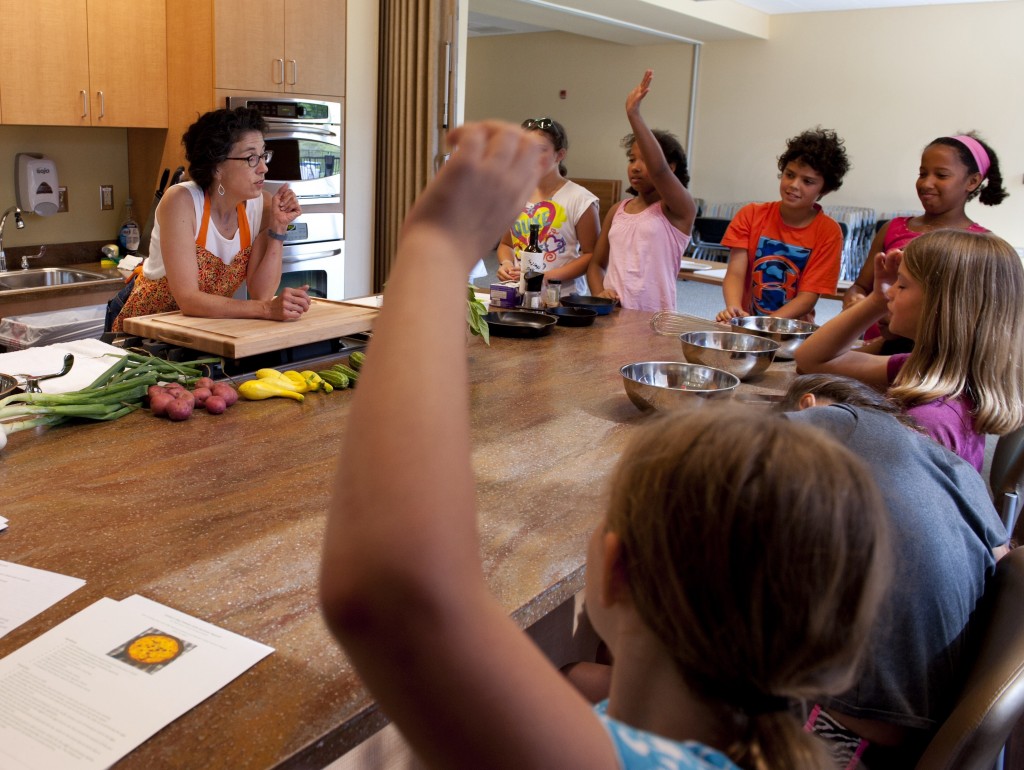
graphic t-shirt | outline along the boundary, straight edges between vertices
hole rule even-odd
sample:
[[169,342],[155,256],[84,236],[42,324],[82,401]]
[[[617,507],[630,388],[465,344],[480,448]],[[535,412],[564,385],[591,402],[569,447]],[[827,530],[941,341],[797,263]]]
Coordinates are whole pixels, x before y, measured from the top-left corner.
[[[517,252],[526,248],[529,242],[529,224],[540,224],[539,245],[543,252],[542,261],[532,265],[532,269],[543,272],[566,265],[579,257],[580,250],[576,224],[587,209],[598,200],[597,196],[578,184],[568,181],[547,200],[527,203],[511,227],[512,249]],[[566,296],[572,293],[588,294],[585,274],[562,283],[562,295]]]
[[807,227],[797,228],[787,226],[780,215],[780,202],[753,203],[743,207],[732,220],[721,243],[731,248],[743,248],[748,252],[747,269],[742,304],[745,311],[754,315],[768,315],[788,303],[801,291],[823,294],[835,294],[839,276],[842,245],[842,234],[838,224],[815,206],[818,213]]

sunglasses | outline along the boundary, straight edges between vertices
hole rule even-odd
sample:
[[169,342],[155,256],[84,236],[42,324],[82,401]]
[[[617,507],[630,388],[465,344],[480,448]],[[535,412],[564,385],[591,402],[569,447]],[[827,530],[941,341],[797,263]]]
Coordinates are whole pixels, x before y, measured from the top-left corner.
[[522,128],[527,130],[538,129],[543,130],[552,128],[554,124],[553,120],[549,118],[545,118],[535,119],[531,118],[525,120],[521,125]]

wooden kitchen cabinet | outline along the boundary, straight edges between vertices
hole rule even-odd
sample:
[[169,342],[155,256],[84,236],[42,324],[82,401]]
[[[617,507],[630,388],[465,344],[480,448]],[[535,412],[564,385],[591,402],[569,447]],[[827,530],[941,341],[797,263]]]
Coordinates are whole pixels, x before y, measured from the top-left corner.
[[345,69],[345,0],[215,0],[216,57],[216,88],[229,92],[248,91],[342,97],[344,93]]
[[20,0],[0,0],[0,87],[1,118],[4,124],[63,125],[158,128],[167,126],[167,52],[165,0],[35,0],[29,4]]

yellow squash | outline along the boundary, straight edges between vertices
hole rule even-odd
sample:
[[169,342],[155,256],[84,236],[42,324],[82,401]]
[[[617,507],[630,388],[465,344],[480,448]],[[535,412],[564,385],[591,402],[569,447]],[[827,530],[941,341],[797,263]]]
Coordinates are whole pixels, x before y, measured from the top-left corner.
[[291,398],[300,402],[304,401],[304,396],[290,387],[282,384],[275,378],[267,377],[243,382],[238,389],[240,395],[249,400],[261,400],[274,397],[282,397]]

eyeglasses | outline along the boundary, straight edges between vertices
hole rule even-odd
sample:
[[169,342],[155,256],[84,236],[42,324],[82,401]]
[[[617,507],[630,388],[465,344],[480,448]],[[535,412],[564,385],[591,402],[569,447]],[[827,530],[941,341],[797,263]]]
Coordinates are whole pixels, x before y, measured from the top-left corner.
[[553,120],[549,118],[545,118],[535,119],[531,118],[525,120],[521,125],[522,128],[527,130],[538,129],[543,130],[552,128],[554,124]]
[[235,160],[246,161],[250,167],[254,168],[259,164],[260,160],[269,165],[274,153],[273,151],[268,150],[261,154],[254,154],[242,157],[226,157],[225,160]]

